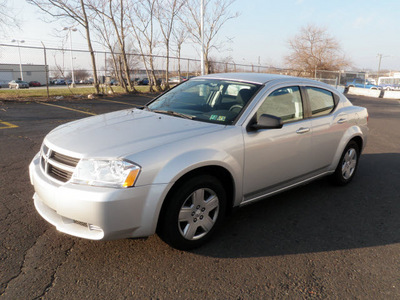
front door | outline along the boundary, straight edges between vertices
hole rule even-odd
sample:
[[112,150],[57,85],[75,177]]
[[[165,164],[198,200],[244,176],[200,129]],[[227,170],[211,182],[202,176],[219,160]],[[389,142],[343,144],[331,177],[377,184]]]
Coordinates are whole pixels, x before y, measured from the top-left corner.
[[281,118],[284,124],[282,128],[278,129],[267,129],[255,131],[244,131],[245,153],[244,180],[243,189],[245,200],[251,199],[268,191],[281,184],[295,179],[313,171],[313,164],[309,162],[312,159],[311,146],[312,133],[310,120],[304,118],[303,103],[299,87],[286,87],[275,90],[267,97],[257,111],[257,119],[263,114],[273,115]]

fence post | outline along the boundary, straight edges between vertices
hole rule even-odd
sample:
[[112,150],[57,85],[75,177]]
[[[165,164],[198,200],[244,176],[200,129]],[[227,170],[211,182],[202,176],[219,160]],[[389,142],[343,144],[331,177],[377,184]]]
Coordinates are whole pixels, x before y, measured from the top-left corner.
[[48,70],[47,59],[46,48],[43,42],[41,40],[42,46],[43,44],[44,54],[45,65],[46,81],[47,96],[47,100],[49,100],[50,96],[49,98],[49,81]]
[[188,58],[187,63],[187,79],[189,79],[189,73],[190,61]]

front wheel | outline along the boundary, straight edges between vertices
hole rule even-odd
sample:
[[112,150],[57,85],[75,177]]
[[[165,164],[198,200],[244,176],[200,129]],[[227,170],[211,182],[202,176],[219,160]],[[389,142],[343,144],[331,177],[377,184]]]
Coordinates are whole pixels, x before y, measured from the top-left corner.
[[226,205],[226,194],[224,188],[217,178],[207,175],[199,175],[188,180],[181,185],[168,197],[164,215],[162,217],[158,233],[164,241],[173,247],[182,250],[188,250],[196,248],[204,244],[212,235],[221,222],[225,213]]
[[343,152],[338,165],[333,175],[333,179],[336,184],[341,185],[345,185],[350,182],[353,178],[357,169],[359,159],[360,151],[358,144],[354,141],[350,141]]

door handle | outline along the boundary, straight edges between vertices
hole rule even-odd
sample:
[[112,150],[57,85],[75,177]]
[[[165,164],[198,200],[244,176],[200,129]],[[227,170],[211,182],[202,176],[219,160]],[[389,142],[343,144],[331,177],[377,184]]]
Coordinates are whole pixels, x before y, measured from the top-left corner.
[[337,122],[338,124],[342,124],[346,122],[348,120],[345,118],[340,118]]
[[300,128],[295,132],[298,134],[302,134],[306,133],[310,131],[310,128],[302,127]]

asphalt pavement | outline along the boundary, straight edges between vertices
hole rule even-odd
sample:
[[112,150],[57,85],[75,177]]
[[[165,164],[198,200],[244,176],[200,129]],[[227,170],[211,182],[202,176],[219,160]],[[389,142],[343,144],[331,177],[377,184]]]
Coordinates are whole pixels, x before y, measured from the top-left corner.
[[150,98],[141,96],[129,96],[118,98],[103,98],[92,100],[67,100],[43,103],[31,102],[0,102],[0,299],[158,299],[302,299],[306,298],[329,299],[400,299],[400,106],[400,101],[349,96],[353,104],[367,107],[370,115],[368,144],[361,158],[358,172],[352,183],[344,187],[332,186],[328,179],[322,179],[238,210],[228,217],[214,239],[202,248],[189,252],[178,251],[169,247],[155,235],[146,239],[107,241],[91,241],[73,237],[60,233],[37,214],[32,201],[33,189],[29,182],[28,165],[39,149],[44,136],[57,125],[92,115],[144,105]]

